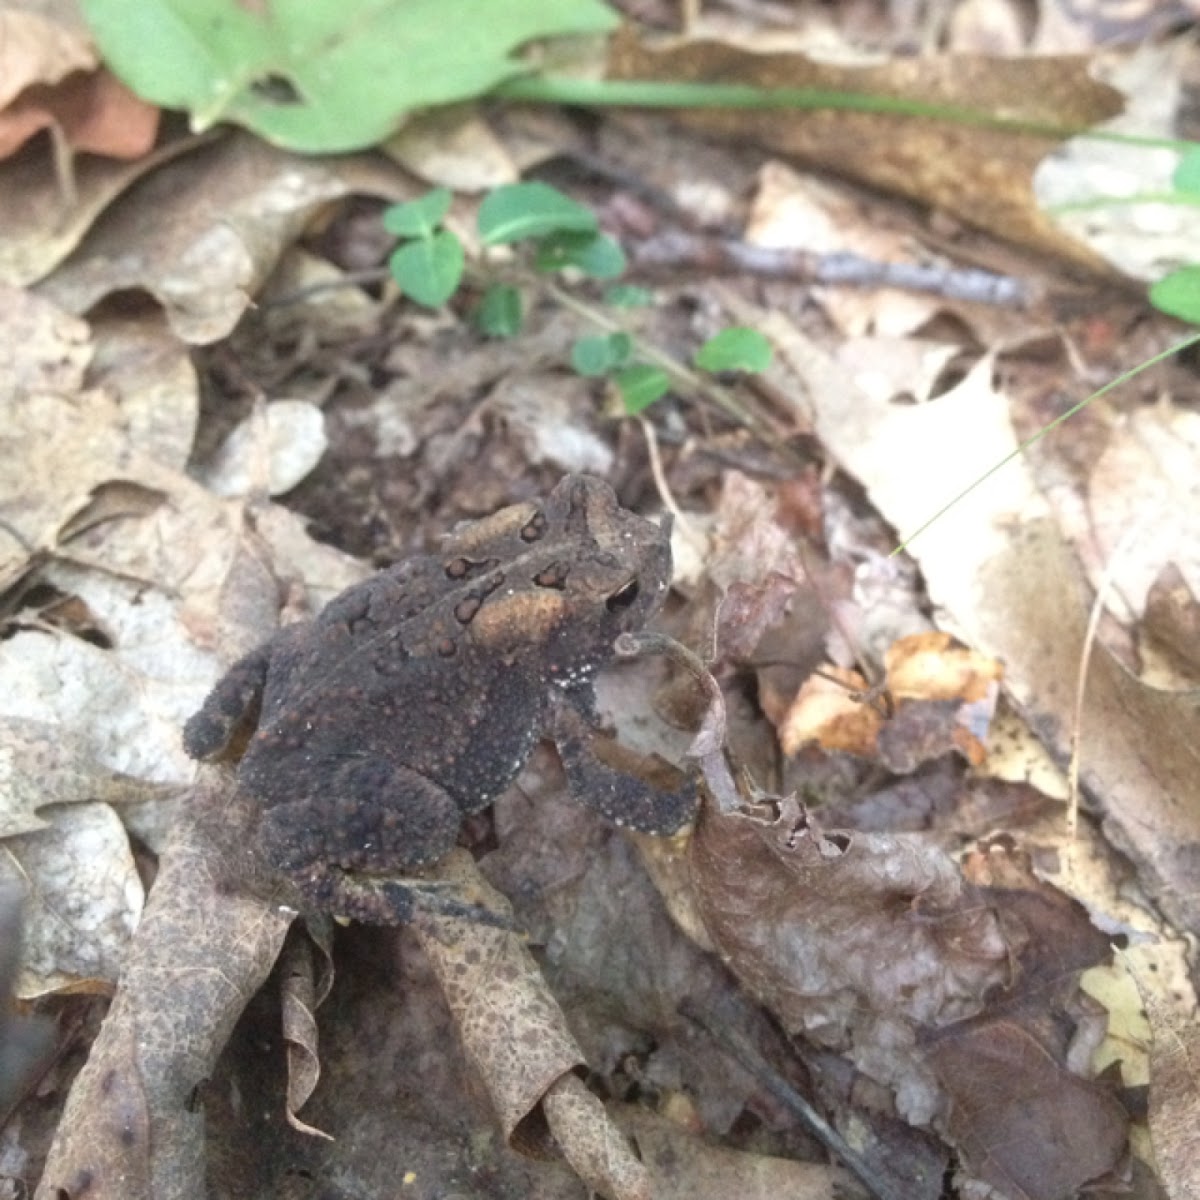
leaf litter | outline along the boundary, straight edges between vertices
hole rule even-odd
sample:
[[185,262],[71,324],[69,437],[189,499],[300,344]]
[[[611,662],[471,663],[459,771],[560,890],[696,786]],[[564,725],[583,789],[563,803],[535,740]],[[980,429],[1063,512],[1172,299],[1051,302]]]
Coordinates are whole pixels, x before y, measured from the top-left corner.
[[[787,447],[763,446],[670,400],[650,410],[676,521],[677,596],[665,626],[704,657],[709,683],[647,656],[614,671],[601,702],[628,745],[680,759],[695,728],[726,736],[732,765],[689,838],[626,840],[571,803],[547,751],[467,837],[480,861],[460,850],[437,872],[513,911],[514,932],[441,919],[399,933],[300,928],[243,856],[242,811],[217,772],[194,778],[177,733],[221,667],[283,621],[309,613],[376,564],[428,545],[429,531],[545,490],[565,470],[604,472],[651,511],[653,464],[637,426],[603,418],[588,385],[561,372],[575,329],[548,314],[513,345],[480,344],[454,309],[429,317],[342,278],[386,253],[366,231],[381,198],[413,195],[413,183],[369,156],[307,161],[234,133],[200,145],[178,139],[106,176],[80,159],[69,207],[40,134],[0,170],[0,194],[20,205],[0,244],[8,282],[0,357],[10,450],[0,461],[5,639],[0,645],[4,866],[27,895],[21,994],[66,1015],[113,995],[102,1029],[27,1092],[7,1130],[39,1195],[193,1196],[237,1195],[333,1186],[360,1196],[484,1187],[484,1194],[726,1195],[755,1186],[818,1198],[852,1187],[800,1124],[791,1096],[815,1096],[878,1196],[983,1195],[1039,1200],[1106,1186],[1182,1198],[1195,1177],[1194,997],[1186,938],[1197,930],[1193,632],[1196,614],[1186,367],[1159,374],[1156,397],[1111,399],[1075,462],[1046,445],[972,493],[894,560],[891,546],[1002,457],[1052,394],[1087,391],[1077,347],[1090,346],[1105,376],[1129,365],[1103,327],[1045,310],[1003,315],[960,300],[813,288],[803,313],[793,283],[662,279],[645,331],[684,356],[729,323],[768,332],[781,358],[766,376]],[[958,248],[883,202],[801,173],[796,158],[827,164],[850,119],[814,124],[801,141],[706,145],[656,119],[604,118],[597,144],[619,167],[608,174],[548,167],[629,238],[685,215],[788,244],[822,234],[880,259]],[[897,153],[868,155],[871,182],[953,207],[1042,250],[1094,265],[1096,252],[1045,226],[1024,192],[1039,148],[978,137],[943,140],[945,181],[894,169],[932,151],[888,129]],[[1108,110],[1115,95],[1071,66],[1064,112]],[[1059,776],[1077,733],[1086,805],[1070,830]],[[964,187],[980,162],[1006,163],[1013,177],[981,207]],[[1076,685],[1095,591],[1107,604],[1077,720]],[[917,63],[892,69],[913,89],[955,86]],[[418,148],[407,160],[467,188],[472,179]],[[549,126],[581,163],[589,141],[567,122]],[[745,68],[742,52],[711,45],[688,54]],[[804,710],[818,686],[836,701],[837,718]],[[630,161],[672,199],[630,185]],[[1076,351],[1037,359],[1038,337]],[[711,743],[695,753],[707,774],[721,757]],[[1149,1082],[1148,1123],[1131,1100]]]

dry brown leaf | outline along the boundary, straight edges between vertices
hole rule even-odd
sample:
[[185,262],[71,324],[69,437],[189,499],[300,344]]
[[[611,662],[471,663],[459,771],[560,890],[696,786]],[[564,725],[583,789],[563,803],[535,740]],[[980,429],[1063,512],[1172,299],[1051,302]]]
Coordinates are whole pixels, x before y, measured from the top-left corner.
[[[1031,184],[1033,169],[1057,142],[1045,136],[987,129],[976,125],[872,113],[819,110],[791,112],[777,110],[706,110],[675,113],[676,119],[690,127],[743,141],[749,138],[774,153],[791,155],[844,176],[906,196],[1023,245],[1099,270],[1108,270],[1089,248],[1064,234],[1036,205]],[[853,67],[817,62],[798,54],[756,54],[726,43],[698,41],[653,51],[628,34],[613,39],[609,71],[613,78],[735,83],[772,88],[799,88],[887,96],[1002,114],[1007,118],[1080,129],[1121,111],[1120,93],[1089,78],[1087,59],[1075,57],[1005,59],[958,56],[900,59],[877,66]]]
[[1146,609],[1142,632],[1149,645],[1168,658],[1175,673],[1196,680],[1200,680],[1200,602],[1188,586],[1179,567],[1169,563],[1159,574],[1151,585],[1146,597]]
[[1135,411],[1115,432],[1093,468],[1087,492],[1093,527],[1106,574],[1123,603],[1121,618],[1139,620],[1144,614],[1150,588],[1166,567],[1175,566],[1192,594],[1200,594],[1200,479],[1200,413],[1162,404]]
[[243,1008],[265,980],[280,951],[291,918],[290,909],[227,887],[228,853],[214,831],[231,828],[228,782],[215,775],[195,791],[161,864],[156,882],[124,965],[120,986],[87,1062],[73,1085],[35,1197],[41,1200],[87,1195],[90,1200],[145,1200],[202,1195],[204,1188],[204,1106],[195,1102]]
[[34,86],[27,89],[6,108],[0,111],[0,159],[10,156],[37,132],[49,128],[60,132],[64,143],[73,150],[116,159],[136,159],[148,153],[156,140],[161,110],[139,98],[106,69],[92,72],[73,74],[52,86]]
[[970,1174],[990,1184],[1012,1200],[1058,1200],[1114,1169],[1126,1146],[1128,1117],[1111,1093],[1097,1085],[1063,1071],[1060,1064],[1027,1029],[1009,1021],[999,1020],[955,1033],[954,1037],[927,1046],[928,1061],[954,1097],[947,1128],[963,1153]]
[[1007,982],[1012,951],[994,912],[974,898],[953,861],[926,836],[820,831],[793,799],[762,806],[758,812],[722,816],[705,807],[690,848],[697,901],[707,929],[736,975],[790,1030],[848,1054],[863,1072],[895,1089],[898,1111],[913,1123],[928,1123],[945,1103],[916,1045],[918,1024],[944,1025],[979,1013],[987,990]]
[[[977,888],[927,836],[820,831],[794,799],[757,802],[744,812],[723,817],[707,806],[690,848],[697,898],[706,927],[733,972],[790,1030],[844,1053],[867,1076],[887,1086],[906,1120],[945,1129],[969,1156],[973,1173],[992,1182],[1019,1180],[1030,1198],[1061,1194],[1063,1179],[1079,1185],[1115,1166],[1125,1146],[1127,1118],[1109,1092],[1067,1070],[1069,1052],[1060,1029],[1085,1026],[1077,993],[1079,973],[1108,954],[1108,940],[1091,927],[1079,905],[1031,878],[1027,863],[1005,843],[980,849],[972,873],[989,886]],[[1032,1106],[1038,1105],[1039,1146],[1031,1152],[1027,1137],[1006,1136]],[[1089,1157],[1078,1155],[1073,1138],[1081,1122],[1095,1131]],[[1029,1183],[1040,1175],[1060,1191],[1040,1192]],[[987,1062],[1009,1055],[1006,1070],[990,1070]]]

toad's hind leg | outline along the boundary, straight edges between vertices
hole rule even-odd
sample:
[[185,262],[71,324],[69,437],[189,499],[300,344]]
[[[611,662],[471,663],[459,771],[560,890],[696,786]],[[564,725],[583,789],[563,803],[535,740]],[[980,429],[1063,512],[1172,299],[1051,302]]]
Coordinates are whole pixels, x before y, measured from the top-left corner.
[[362,758],[331,774],[329,794],[271,806],[264,814],[259,831],[261,850],[272,866],[291,879],[314,910],[370,924],[394,925],[412,922],[418,909],[454,916],[471,916],[495,925],[477,906],[453,900],[433,881],[398,882],[389,875],[437,861],[453,849],[461,822],[461,811],[448,792],[410,770],[381,758]]

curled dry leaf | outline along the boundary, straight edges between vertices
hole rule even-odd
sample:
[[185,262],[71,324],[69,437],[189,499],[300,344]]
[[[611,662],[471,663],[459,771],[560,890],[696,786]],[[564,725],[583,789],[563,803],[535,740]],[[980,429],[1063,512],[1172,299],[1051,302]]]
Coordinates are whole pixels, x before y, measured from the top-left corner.
[[[1069,1071],[1070,1049],[1059,1029],[1089,1030],[1088,1004],[1077,996],[1079,972],[1108,956],[1108,940],[1091,927],[1081,907],[1033,879],[1007,842],[981,848],[971,869],[990,886],[978,887],[926,836],[821,831],[794,800],[759,800],[741,814],[721,815],[706,807],[691,847],[699,910],[714,941],[737,976],[791,1030],[846,1054],[861,1072],[891,1089],[899,1113],[914,1124],[935,1124],[957,1144],[971,1173],[1026,1200],[1050,1200],[1114,1168],[1125,1147],[1127,1117],[1108,1090]],[[1076,1153],[1076,1137],[1084,1127],[1092,1132],[1088,1155]],[[1036,1108],[1039,1135],[1033,1151],[1025,1121]]]
[[[281,960],[282,1031],[287,1045],[287,1086],[286,1115],[289,1124],[300,1132],[331,1140],[331,1135],[301,1120],[297,1114],[315,1090],[320,1077],[316,1010],[327,997],[333,983],[331,927],[329,922],[323,922],[322,969],[319,976],[314,968],[314,946],[311,942],[295,940],[288,943]],[[309,921],[309,931],[313,933],[314,923]]]
[[[456,918],[424,915],[416,925],[417,934],[439,980],[460,1031],[467,1056],[479,1072],[490,1095],[505,1135],[514,1149],[540,1156],[550,1152],[555,1142],[589,1186],[614,1200],[649,1200],[647,1176],[622,1134],[612,1125],[602,1105],[574,1080],[573,1071],[586,1063],[538,967],[516,932]],[[456,851],[439,865],[437,879],[455,888],[455,897],[509,915],[508,902],[482,879],[468,854]]]
[[129,949],[118,990],[86,1064],[74,1082],[36,1194],[37,1200],[86,1195],[91,1200],[156,1200],[204,1195],[204,1116],[196,1092],[209,1077],[243,1008],[266,978],[279,953],[292,916],[278,904],[226,886],[229,831],[238,828],[225,781],[215,777],[198,786],[165,854],[144,915]]

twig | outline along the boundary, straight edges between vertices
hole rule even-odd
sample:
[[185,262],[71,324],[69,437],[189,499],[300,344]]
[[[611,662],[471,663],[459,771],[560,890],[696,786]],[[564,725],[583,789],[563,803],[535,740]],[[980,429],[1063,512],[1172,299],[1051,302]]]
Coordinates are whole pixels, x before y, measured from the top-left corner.
[[802,1126],[826,1148],[858,1181],[873,1200],[906,1200],[880,1178],[862,1156],[858,1154],[797,1090],[772,1067],[742,1031],[736,1029],[703,1010],[690,998],[685,998],[678,1007],[679,1012],[702,1028],[764,1088],[797,1119]]
[[1027,308],[1037,299],[1038,289],[1029,282],[973,268],[955,268],[873,260],[850,252],[814,253],[800,249],[756,246],[739,240],[698,235],[675,229],[637,243],[630,252],[633,264],[644,271],[699,270],[709,274],[751,274],[769,278],[821,284],[866,287],[892,287],[937,295],[945,298],[1015,308]]

